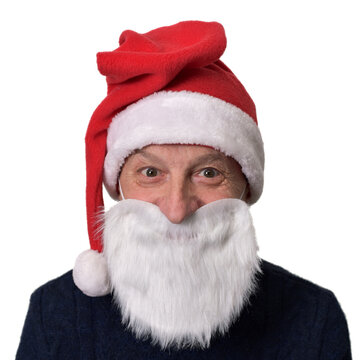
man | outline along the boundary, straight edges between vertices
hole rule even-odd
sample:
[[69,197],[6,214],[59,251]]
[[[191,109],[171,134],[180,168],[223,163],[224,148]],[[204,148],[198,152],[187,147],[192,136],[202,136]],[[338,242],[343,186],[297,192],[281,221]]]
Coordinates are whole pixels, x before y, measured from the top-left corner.
[[[224,30],[220,24],[194,21],[159,28],[142,35],[131,31],[122,32],[120,46],[116,51],[97,54],[99,70],[107,79],[108,95],[95,111],[89,125],[86,138],[88,228],[91,248],[78,257],[74,270],[38,289],[32,297],[17,357],[21,359],[351,359],[349,337],[345,317],[334,295],[329,291],[319,287],[259,258],[249,206],[258,200],[262,192],[264,163],[263,145],[256,118],[255,106],[245,89],[234,75],[219,59],[226,47]],[[110,210],[103,212],[102,187],[103,182],[112,197],[120,201]]]

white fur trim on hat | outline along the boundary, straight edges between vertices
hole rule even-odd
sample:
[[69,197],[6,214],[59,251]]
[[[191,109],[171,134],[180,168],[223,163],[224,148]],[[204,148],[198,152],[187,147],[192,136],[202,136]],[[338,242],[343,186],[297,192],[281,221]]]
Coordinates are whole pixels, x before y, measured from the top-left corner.
[[86,250],[77,257],[73,271],[73,280],[77,287],[85,294],[92,297],[102,296],[107,295],[110,291],[110,285],[106,261],[102,253],[94,250]]
[[134,151],[151,144],[194,144],[210,146],[235,159],[241,166],[250,186],[251,197],[248,203],[255,203],[261,195],[263,186],[264,156],[263,144],[260,132],[256,123],[251,117],[239,108],[225,101],[206,94],[187,91],[160,91],[144,98],[129,106],[114,117],[108,129],[107,142],[107,153],[104,165],[104,183],[109,193],[113,198],[117,198],[116,185],[121,167],[128,156]]

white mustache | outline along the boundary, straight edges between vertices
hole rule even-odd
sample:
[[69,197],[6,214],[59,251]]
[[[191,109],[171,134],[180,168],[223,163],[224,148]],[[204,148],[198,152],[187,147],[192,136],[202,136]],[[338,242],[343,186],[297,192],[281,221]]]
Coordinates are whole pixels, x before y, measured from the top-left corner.
[[[185,219],[181,224],[172,224],[161,211],[158,206],[148,202],[132,199],[123,200],[119,202],[108,211],[102,215],[105,222],[112,226],[119,222],[125,222],[125,218],[138,218],[141,227],[135,230],[143,233],[144,242],[148,238],[149,224],[152,232],[156,224],[156,233],[151,234],[161,241],[165,237],[170,236],[177,240],[184,240],[191,239],[209,242],[214,237],[213,234],[205,231],[209,225],[217,224],[223,227],[225,223],[229,223],[237,216],[239,211],[244,207],[248,208],[248,205],[243,201],[236,199],[228,198],[230,199],[223,199],[212,202],[201,207],[190,216]],[[237,226],[242,227],[250,220],[251,224],[250,214]],[[133,228],[124,228],[130,234]],[[200,236],[206,232],[206,240]]]

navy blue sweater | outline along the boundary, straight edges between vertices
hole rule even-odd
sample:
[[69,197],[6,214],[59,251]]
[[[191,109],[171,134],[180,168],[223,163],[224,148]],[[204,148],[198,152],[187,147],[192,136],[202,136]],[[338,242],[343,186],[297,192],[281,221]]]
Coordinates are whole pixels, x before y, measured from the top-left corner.
[[16,358],[17,360],[34,359],[43,360],[62,359],[76,360],[155,359],[206,359],[271,360],[275,359],[298,360],[351,360],[350,343],[346,319],[333,293],[296,276],[275,265],[262,261],[262,273],[259,277],[257,290],[252,296],[249,303],[225,336],[214,336],[208,349],[162,350],[148,340],[139,340],[121,324],[121,316],[119,310],[113,303],[111,295],[95,298],[87,297],[75,286],[70,272],[42,286],[32,294],[29,308]]

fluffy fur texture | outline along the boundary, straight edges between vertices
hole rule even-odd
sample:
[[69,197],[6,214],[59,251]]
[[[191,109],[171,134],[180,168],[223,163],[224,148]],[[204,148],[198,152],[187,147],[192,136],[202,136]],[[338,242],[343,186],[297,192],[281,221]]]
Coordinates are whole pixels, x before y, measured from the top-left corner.
[[73,271],[73,278],[74,282],[79,289],[85,294],[92,297],[103,296],[110,292],[110,287],[108,275],[107,266],[105,259],[102,253],[94,250],[86,250],[77,257]]
[[222,199],[203,206],[181,224],[171,224],[156,205],[138,200],[122,200],[105,214],[104,239],[104,255],[108,265],[110,281],[115,300],[121,309],[123,322],[140,338],[150,336],[153,342],[164,348],[172,346],[177,347],[208,347],[212,336],[215,332],[224,333],[239,314],[244,304],[255,287],[255,276],[259,268],[258,249],[248,205],[243,201],[235,199]]
[[227,102],[209,95],[186,91],[173,92],[169,91],[161,91],[136,102],[114,117],[108,130],[107,143],[107,153],[104,166],[104,183],[111,197],[117,198],[116,186],[118,174],[125,159],[135,150],[151,144],[197,144],[210,146],[234,158],[240,165],[249,182],[251,191],[250,203],[255,203],[261,195],[263,184],[264,158],[263,144],[260,132],[254,120],[239,108]]

